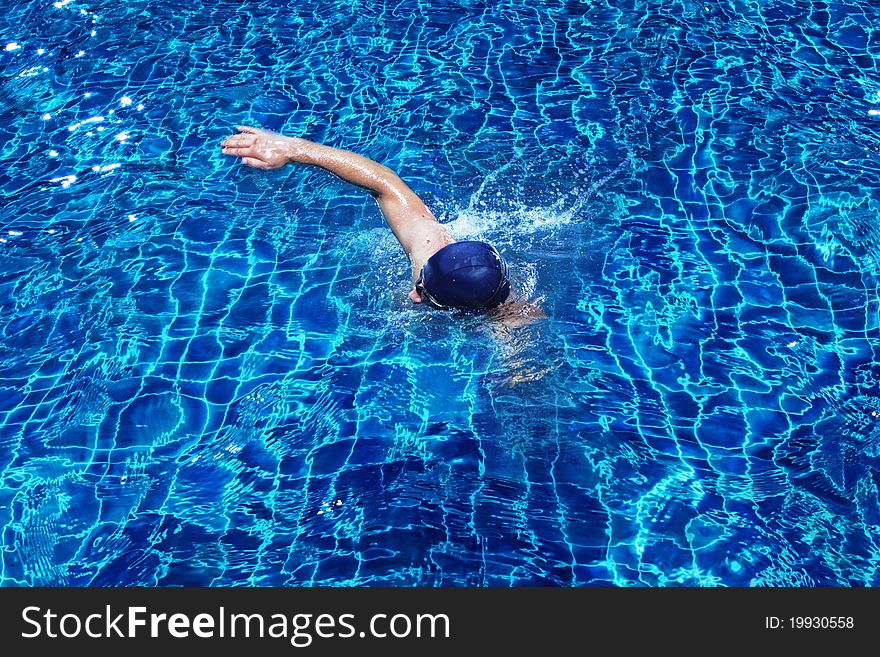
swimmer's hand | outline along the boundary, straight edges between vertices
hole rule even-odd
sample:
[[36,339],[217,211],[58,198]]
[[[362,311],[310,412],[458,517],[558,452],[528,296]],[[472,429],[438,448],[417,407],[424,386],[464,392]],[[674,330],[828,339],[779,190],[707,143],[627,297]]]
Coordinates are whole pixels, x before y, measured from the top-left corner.
[[[503,304],[494,309],[489,313],[489,317],[494,321],[496,327],[503,327],[507,329],[520,328],[547,317],[536,302],[528,302],[520,300],[514,300]],[[543,296],[542,298],[537,301],[543,300]]]
[[295,160],[296,147],[299,140],[269,131],[247,126],[238,126],[238,133],[227,138],[221,145],[223,154],[240,157],[244,164],[263,170],[277,169]]

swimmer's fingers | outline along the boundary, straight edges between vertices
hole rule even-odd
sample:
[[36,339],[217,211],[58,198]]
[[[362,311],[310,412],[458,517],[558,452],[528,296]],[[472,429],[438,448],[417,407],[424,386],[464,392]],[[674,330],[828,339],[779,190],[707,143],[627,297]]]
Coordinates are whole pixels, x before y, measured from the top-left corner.
[[257,155],[267,147],[266,141],[257,137],[240,135],[238,136],[233,136],[225,140],[221,145],[222,150],[226,154],[241,156],[250,154]]
[[223,146],[222,151],[223,154],[237,156],[241,157],[253,154],[256,154],[251,146]]
[[242,125],[237,127],[240,133],[257,134],[261,131],[256,128],[249,126]]
[[222,150],[222,154],[233,156],[240,157],[245,164],[256,168],[265,169],[270,168],[265,161],[259,158],[259,155],[254,148],[250,146],[244,147],[224,146]]
[[274,168],[267,163],[261,160],[257,159],[253,157],[242,157],[242,161],[246,164],[252,167],[264,170]]
[[271,168],[266,161],[260,158],[258,153],[252,148],[234,148],[227,147],[222,150],[223,154],[240,157],[245,164],[257,168],[264,169]]
[[254,136],[239,135],[235,135],[229,137],[221,143],[221,147],[225,148],[234,147],[248,147],[253,145],[256,140]]

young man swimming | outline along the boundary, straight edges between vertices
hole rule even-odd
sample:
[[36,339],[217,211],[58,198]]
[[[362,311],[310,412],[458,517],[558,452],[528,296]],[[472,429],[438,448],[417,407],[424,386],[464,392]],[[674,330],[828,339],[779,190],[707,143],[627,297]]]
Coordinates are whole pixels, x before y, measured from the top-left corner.
[[[416,194],[389,168],[360,155],[313,142],[247,126],[239,126],[238,134],[228,137],[222,144],[222,153],[240,158],[247,165],[261,169],[277,169],[289,163],[301,163],[320,167],[349,182],[368,190],[376,200],[383,215],[411,262],[413,288],[408,297],[415,303],[427,303],[434,308],[475,310],[494,309],[496,315],[511,315],[498,309],[511,293],[507,265],[496,249],[483,241],[456,241]],[[516,313],[523,319],[527,316],[535,317],[536,307],[533,311]]]

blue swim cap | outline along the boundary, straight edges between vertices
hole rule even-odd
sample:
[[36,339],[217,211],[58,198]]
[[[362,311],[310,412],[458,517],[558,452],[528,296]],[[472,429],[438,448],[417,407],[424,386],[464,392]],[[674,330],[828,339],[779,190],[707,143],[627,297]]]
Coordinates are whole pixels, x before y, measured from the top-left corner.
[[474,309],[494,307],[503,302],[510,293],[507,265],[495,248],[482,241],[463,241],[449,244],[438,251],[425,262],[420,279],[429,302],[436,306]]

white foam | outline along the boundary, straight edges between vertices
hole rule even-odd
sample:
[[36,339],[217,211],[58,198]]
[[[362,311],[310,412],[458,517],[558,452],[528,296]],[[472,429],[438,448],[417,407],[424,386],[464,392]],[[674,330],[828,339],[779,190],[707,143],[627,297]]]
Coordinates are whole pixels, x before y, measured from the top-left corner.
[[[486,201],[487,188],[500,177],[520,159],[519,155],[510,162],[489,174],[470,198],[466,207],[458,213],[455,219],[446,225],[457,239],[482,239],[514,244],[521,237],[555,232],[558,228],[584,220],[583,212],[588,202],[596,196],[609,180],[616,177],[632,163],[630,155],[621,161],[612,171],[600,179],[593,182],[588,187],[581,177],[586,173],[584,169],[578,170],[580,180],[570,186],[556,185],[550,180],[546,184],[547,196],[539,204],[520,198],[505,198],[501,191],[496,191],[493,199]],[[514,183],[507,188],[514,189]]]

